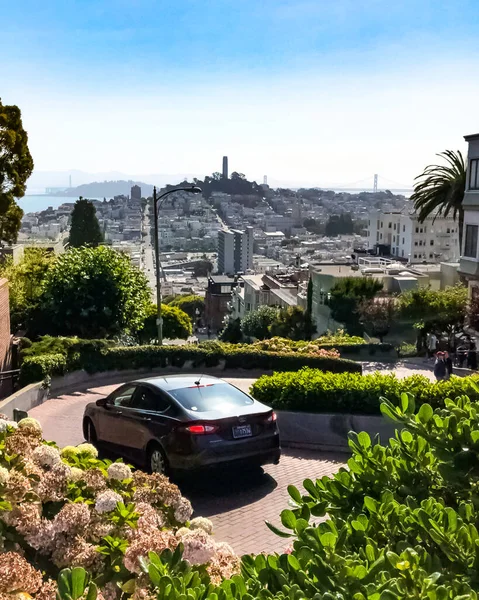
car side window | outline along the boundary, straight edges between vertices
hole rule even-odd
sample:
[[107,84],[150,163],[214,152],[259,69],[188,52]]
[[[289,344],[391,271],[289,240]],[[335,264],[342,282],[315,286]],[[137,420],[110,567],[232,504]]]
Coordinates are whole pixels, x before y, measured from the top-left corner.
[[123,388],[117,392],[113,395],[112,399],[114,406],[123,407],[129,407],[131,404],[132,398],[136,390],[136,386],[130,386],[126,388]]
[[157,393],[147,387],[141,386],[136,393],[132,403],[132,407],[142,410],[161,412],[165,411],[169,407],[169,403],[159,392]]

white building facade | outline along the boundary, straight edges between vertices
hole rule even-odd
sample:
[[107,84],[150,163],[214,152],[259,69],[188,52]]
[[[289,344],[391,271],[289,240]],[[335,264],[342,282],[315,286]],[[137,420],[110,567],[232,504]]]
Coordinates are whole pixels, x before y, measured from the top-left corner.
[[370,213],[368,221],[368,249],[378,251],[382,248],[385,253],[388,247],[391,256],[406,260],[410,263],[424,263],[453,262],[458,260],[460,255],[458,225],[451,217],[433,216],[428,217],[423,223],[419,222],[417,214],[412,210],[406,209],[400,212],[385,212],[377,211]]

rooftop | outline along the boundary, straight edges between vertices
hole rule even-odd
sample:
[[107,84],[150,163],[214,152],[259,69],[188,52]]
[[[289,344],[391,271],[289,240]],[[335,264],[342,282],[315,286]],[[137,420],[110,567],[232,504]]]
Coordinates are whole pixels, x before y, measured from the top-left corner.
[[210,276],[209,280],[214,284],[231,284],[235,283],[235,281],[233,277],[226,276],[224,275],[212,275],[214,276]]

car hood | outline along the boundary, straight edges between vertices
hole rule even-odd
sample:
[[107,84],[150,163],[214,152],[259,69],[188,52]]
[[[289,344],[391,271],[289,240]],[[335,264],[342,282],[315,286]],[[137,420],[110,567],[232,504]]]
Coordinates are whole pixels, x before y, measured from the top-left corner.
[[201,421],[225,419],[233,418],[245,415],[253,415],[266,413],[271,411],[271,408],[259,402],[255,401],[253,404],[242,406],[234,406],[226,407],[222,410],[203,411],[202,412],[184,409],[190,418],[196,420]]

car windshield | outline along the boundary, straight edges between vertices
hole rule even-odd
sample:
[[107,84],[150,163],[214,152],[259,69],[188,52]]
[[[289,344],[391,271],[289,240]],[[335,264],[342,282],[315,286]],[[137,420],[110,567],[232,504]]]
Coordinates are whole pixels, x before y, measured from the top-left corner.
[[169,392],[185,409],[195,412],[206,412],[211,411],[228,412],[229,409],[236,407],[241,407],[253,404],[254,401],[244,393],[231,385],[226,384],[210,384],[170,390]]

